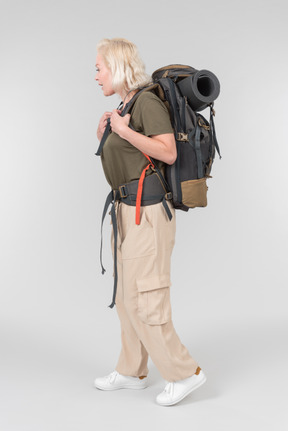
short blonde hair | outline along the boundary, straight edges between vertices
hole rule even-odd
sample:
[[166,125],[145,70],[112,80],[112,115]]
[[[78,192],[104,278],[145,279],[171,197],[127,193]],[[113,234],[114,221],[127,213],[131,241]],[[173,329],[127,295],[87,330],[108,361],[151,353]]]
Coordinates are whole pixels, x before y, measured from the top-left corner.
[[128,92],[130,91],[146,85],[152,81],[151,77],[145,73],[145,66],[139,55],[136,45],[129,41],[123,38],[114,38],[112,39],[104,39],[99,42],[97,46],[97,51],[102,55],[107,67],[111,70],[112,76],[112,86],[115,92],[123,89]]

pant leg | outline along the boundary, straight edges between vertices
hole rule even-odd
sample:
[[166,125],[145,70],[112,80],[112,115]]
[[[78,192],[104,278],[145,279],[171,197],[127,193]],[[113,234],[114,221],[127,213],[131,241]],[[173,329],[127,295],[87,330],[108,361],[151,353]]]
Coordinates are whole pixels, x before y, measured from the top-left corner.
[[[116,300],[116,307],[121,327],[121,342],[122,346],[116,369],[120,374],[135,377],[148,376],[148,371],[147,365],[148,359],[148,354],[141,340],[139,339],[131,322],[123,301],[122,267],[121,244],[121,227],[118,221],[117,256],[117,264],[118,278]],[[112,231],[111,239],[112,251],[114,251],[114,239]],[[116,211],[118,214],[118,207]]]
[[158,369],[163,378],[169,381],[177,381],[188,377],[195,373],[198,365],[181,342],[173,326],[170,299],[170,261],[175,239],[175,212],[172,207],[173,218],[170,222],[161,203],[141,208],[141,222],[138,227],[135,223],[135,208],[120,203],[117,217],[121,239],[121,302],[120,306],[125,308],[129,321],[138,337]]
[[118,266],[118,285],[116,299],[116,307],[121,326],[121,342],[122,346],[116,369],[120,374],[125,375],[139,377],[148,375],[148,370],[147,366],[148,358],[148,353],[138,336],[131,322],[122,298],[122,278],[121,263],[116,266]]

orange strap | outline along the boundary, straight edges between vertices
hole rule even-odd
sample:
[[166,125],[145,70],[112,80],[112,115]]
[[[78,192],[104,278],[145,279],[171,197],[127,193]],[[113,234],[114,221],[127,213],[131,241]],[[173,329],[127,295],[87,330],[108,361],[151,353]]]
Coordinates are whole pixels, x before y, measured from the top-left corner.
[[154,167],[154,165],[149,157],[144,153],[143,153],[145,157],[149,160],[149,164],[144,168],[142,172],[139,180],[137,193],[136,202],[136,224],[139,225],[140,225],[140,211],[143,188],[143,185],[145,177],[146,171],[151,167],[155,168]]

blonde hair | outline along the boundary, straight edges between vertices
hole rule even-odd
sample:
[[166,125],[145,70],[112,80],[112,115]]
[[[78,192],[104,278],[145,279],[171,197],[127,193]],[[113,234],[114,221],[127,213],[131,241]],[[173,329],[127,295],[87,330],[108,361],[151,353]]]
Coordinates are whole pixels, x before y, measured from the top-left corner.
[[151,77],[145,73],[145,66],[139,55],[136,45],[129,41],[123,38],[114,38],[112,39],[104,39],[99,42],[97,46],[97,51],[104,56],[103,58],[107,66],[111,70],[112,76],[112,86],[115,92],[123,89],[128,92],[144,86],[152,81]]

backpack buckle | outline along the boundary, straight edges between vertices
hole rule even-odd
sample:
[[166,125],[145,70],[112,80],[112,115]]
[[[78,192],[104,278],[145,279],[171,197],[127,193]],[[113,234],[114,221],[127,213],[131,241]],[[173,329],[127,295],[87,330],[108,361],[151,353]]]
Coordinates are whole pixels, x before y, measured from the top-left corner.
[[202,121],[200,117],[198,120],[198,125],[208,131],[210,130],[210,126],[205,124],[203,120]]
[[178,131],[176,139],[179,141],[188,141],[188,135],[187,133],[179,132]]
[[122,198],[126,198],[128,195],[127,194],[125,185],[123,185],[119,187],[119,191],[121,199]]
[[172,200],[172,196],[173,198],[172,193],[173,192],[167,192],[165,195],[165,199],[168,200]]

